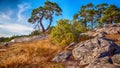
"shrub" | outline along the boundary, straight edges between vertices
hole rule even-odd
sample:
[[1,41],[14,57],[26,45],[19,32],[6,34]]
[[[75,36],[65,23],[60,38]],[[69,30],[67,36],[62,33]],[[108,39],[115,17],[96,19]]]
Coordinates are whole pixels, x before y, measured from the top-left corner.
[[78,21],[74,21],[73,19],[73,25],[74,29],[78,31],[79,33],[86,32],[87,31],[87,27],[84,27],[86,26],[81,23],[83,22]]
[[43,34],[42,33],[42,32],[38,30],[34,30],[36,31],[31,32],[30,36],[37,35]]
[[72,25],[69,20],[63,19],[62,19],[58,21],[56,26],[52,29],[50,36],[51,36],[51,39],[54,44],[61,45],[67,45],[71,43],[72,42],[76,41],[77,35],[76,31],[73,29]]

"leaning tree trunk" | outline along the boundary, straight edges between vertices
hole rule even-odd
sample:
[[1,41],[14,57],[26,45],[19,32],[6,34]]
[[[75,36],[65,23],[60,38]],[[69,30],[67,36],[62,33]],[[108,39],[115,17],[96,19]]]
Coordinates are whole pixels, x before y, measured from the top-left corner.
[[43,34],[45,31],[46,31],[42,23],[42,20],[43,16],[41,17],[39,22],[42,29]]
[[50,27],[52,23],[52,15],[50,21],[50,22],[47,28],[46,27],[46,31],[49,30]]
[[41,28],[42,26],[42,32],[45,32],[45,29],[41,21],[40,23]]

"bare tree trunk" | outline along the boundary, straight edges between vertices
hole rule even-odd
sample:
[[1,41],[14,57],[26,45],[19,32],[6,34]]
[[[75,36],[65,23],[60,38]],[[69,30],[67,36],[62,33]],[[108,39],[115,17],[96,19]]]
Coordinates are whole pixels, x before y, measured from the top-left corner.
[[112,19],[114,18],[110,17],[110,21],[109,24],[112,24]]
[[45,29],[48,30],[49,29],[52,23],[52,15],[50,21],[50,22],[47,28]]
[[41,21],[40,23],[41,28],[42,26],[42,32],[45,32],[45,29]]
[[41,17],[39,22],[42,29],[42,32],[45,32],[45,29],[42,23],[42,20],[43,16]]

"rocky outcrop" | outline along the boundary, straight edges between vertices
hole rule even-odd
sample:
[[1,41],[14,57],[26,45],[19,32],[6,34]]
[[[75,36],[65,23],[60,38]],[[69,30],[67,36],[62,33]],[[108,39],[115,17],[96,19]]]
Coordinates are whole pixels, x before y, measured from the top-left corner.
[[64,50],[56,55],[52,60],[54,62],[63,62],[70,58],[70,57],[72,54],[71,49],[72,51],[73,47],[78,43],[75,42],[73,42],[70,44],[65,48],[67,50]]
[[71,55],[71,51],[64,51],[59,53],[51,60],[54,62],[63,62],[67,60]]
[[81,35],[86,35],[94,37],[105,37],[106,34],[120,34],[120,23],[116,24],[108,24],[101,28],[100,27],[96,28],[94,30],[84,33],[79,34]]
[[[97,57],[100,52],[103,52],[110,51],[108,49],[110,48],[108,47],[114,44],[112,42],[107,40],[104,38],[93,38],[95,39],[91,39],[84,42],[78,43],[74,49],[73,49],[72,53],[74,57],[76,60],[80,60],[80,64],[82,64],[82,65],[90,63],[95,57]],[[102,48],[102,51],[101,50]]]
[[[120,47],[114,43],[110,40],[106,38],[93,38],[95,39],[91,39],[77,44],[73,50],[72,53],[75,59],[80,61],[80,65],[84,65],[89,64],[87,68],[109,68],[120,67],[118,66],[112,65],[115,64],[119,65],[119,64],[116,59],[119,59],[120,59],[120,55],[119,54],[119,58],[116,55],[120,53]],[[101,65],[103,66],[105,67],[101,67]],[[108,67],[109,66],[111,67]]]
[[[120,54],[119,56],[120,51],[120,47],[113,42],[109,39],[105,38],[101,38],[97,37],[83,42],[77,43],[79,44],[73,43],[72,43],[66,48],[71,48],[71,47],[73,48],[71,53],[71,51],[63,51],[57,54],[52,60],[54,62],[62,62],[66,61],[67,63],[67,68],[72,67],[72,68],[76,68],[76,65],[79,68],[81,66],[83,66],[88,65],[84,68],[120,68]],[[76,64],[73,64],[73,62],[68,60],[68,59],[71,55],[73,56],[75,61],[78,61],[76,62],[78,63],[74,62]]]
[[88,32],[79,34],[81,35],[79,36],[88,35],[86,36],[97,37],[105,37],[106,33],[101,31],[102,32],[96,32],[90,31]]
[[[95,62],[91,62],[87,67],[84,68],[120,68],[120,66],[116,64],[117,63],[112,61],[115,61],[115,59],[111,58],[107,56],[102,58],[97,58],[97,59],[93,61]],[[116,61],[119,60],[120,59],[120,55],[118,59],[117,58]],[[115,54],[113,57],[116,56]],[[118,61],[118,62],[119,62],[120,61]]]
[[105,25],[105,27],[101,28],[97,28],[93,30],[97,33],[100,32],[103,32],[107,34],[116,34],[120,33],[120,23],[116,24],[109,24]]
[[21,37],[15,38],[8,42],[4,42],[0,44],[0,46],[6,46],[7,48],[7,46],[12,44],[15,43],[28,42],[36,40],[42,40],[48,38],[48,35],[38,35],[34,36],[24,37]]
[[[92,31],[87,32],[85,33],[81,33],[80,36],[87,35],[92,37],[94,38],[81,42],[80,42],[76,44],[77,43],[72,43],[68,46],[66,48],[70,50],[71,52],[72,50],[72,54],[71,54],[74,58],[75,62],[76,61],[80,63],[76,63],[74,65],[73,62],[68,60],[69,61],[68,66],[67,64],[68,68],[69,68],[69,63],[70,65],[73,64],[71,67],[74,68],[83,68],[83,67],[79,67],[81,66],[85,66],[84,67],[85,68],[120,68],[120,46],[114,43],[112,40],[105,38],[105,35],[110,34],[119,34],[120,32],[120,25],[119,23],[117,24],[107,24],[105,27],[101,28],[96,28]],[[67,51],[68,52],[63,52],[54,57],[58,57],[53,59],[58,62],[64,61],[62,60],[67,60],[66,57],[66,56],[68,57],[67,53],[69,52]],[[61,58],[59,61],[58,60],[58,58]],[[59,56],[60,54],[61,56]],[[62,58],[60,57],[62,56]]]
[[10,42],[14,43],[17,42],[27,42],[35,40],[36,40],[40,39],[38,40],[42,39],[40,40],[47,38],[47,36],[45,35],[36,35],[36,36],[24,37],[16,38],[11,40]]

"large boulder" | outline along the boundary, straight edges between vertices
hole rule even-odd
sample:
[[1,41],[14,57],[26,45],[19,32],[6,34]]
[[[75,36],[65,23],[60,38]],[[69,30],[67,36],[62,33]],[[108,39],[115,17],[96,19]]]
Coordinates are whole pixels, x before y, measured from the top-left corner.
[[[90,64],[88,68],[93,68],[91,67],[96,68],[94,67],[93,67],[95,62],[98,61],[102,61],[100,63],[100,64],[98,62],[96,62],[100,65],[101,63],[101,65],[104,64],[105,67],[108,68],[106,66],[111,64],[108,63],[114,63],[115,61],[114,62],[109,60],[108,58],[114,55],[115,54],[116,56],[116,53],[120,53],[120,47],[118,46],[110,40],[106,38],[101,38],[95,37],[97,38],[92,39],[82,42],[78,43],[72,51],[72,53],[75,59],[80,61],[80,65],[83,65]],[[117,59],[120,59],[120,58],[117,57]],[[114,64],[113,67],[111,68],[114,68]],[[117,63],[119,64],[120,63],[116,62]],[[111,57],[110,59],[112,59]],[[104,63],[102,62],[106,62]],[[103,66],[102,68],[104,68]]]

